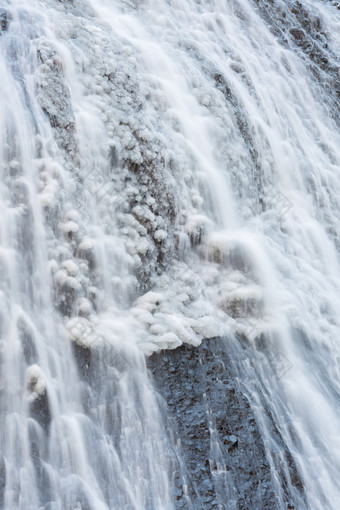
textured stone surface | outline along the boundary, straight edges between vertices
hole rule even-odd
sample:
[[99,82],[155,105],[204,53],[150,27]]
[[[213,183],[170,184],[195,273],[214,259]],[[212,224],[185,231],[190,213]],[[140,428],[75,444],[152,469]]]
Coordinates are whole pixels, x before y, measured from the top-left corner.
[[[326,94],[323,99],[327,102],[333,101],[329,112],[337,123],[339,116],[339,97],[340,93],[339,82],[339,59],[330,46],[330,36],[317,9],[312,10],[298,1],[292,0],[254,0],[264,20],[268,23],[278,40],[283,46],[291,48],[301,56],[304,55],[308,67],[312,73],[317,83],[317,93],[320,94],[320,84],[322,84],[323,90]],[[339,6],[337,2],[333,2],[334,14]]]
[[4,9],[0,9],[0,36],[2,32],[6,32],[8,30],[9,24],[11,20],[11,16],[9,12],[8,11]]
[[[177,429],[175,441],[180,445],[187,469],[188,491],[195,509],[260,509],[297,508],[294,503],[295,497],[290,494],[288,487],[284,499],[284,507],[278,502],[271,476],[270,467],[255,418],[247,397],[241,390],[234,366],[236,361],[227,353],[226,344],[222,339],[212,339],[195,348],[184,346],[172,351],[165,351],[152,355],[148,360],[148,365],[153,375],[156,387],[165,400],[170,416],[168,427],[170,436]],[[301,483],[292,459],[289,460],[291,470],[290,477],[290,485],[301,491]],[[183,482],[178,480],[177,508],[190,508],[184,498]],[[278,435],[277,431],[273,430],[273,436]]]

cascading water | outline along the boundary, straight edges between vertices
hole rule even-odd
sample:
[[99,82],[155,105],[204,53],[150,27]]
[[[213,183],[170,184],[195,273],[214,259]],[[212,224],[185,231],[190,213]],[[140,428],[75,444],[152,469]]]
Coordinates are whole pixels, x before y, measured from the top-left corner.
[[[339,254],[340,179],[339,88],[340,11],[338,3],[319,0],[291,1],[234,0],[115,2],[109,1],[7,0],[0,10],[1,123],[0,262],[1,337],[0,366],[0,508],[6,510],[197,509],[339,509],[340,500],[340,346],[340,277]],[[262,441],[273,493],[271,504],[242,499],[224,461],[228,455],[218,434],[216,417],[203,391],[210,452],[208,462],[216,496],[209,505],[195,496],[188,459],[164,415],[164,405],[155,391],[144,360],[154,352],[187,344],[199,349],[201,341],[222,344],[231,365],[220,364],[213,380],[233,376],[245,401],[249,402]]]

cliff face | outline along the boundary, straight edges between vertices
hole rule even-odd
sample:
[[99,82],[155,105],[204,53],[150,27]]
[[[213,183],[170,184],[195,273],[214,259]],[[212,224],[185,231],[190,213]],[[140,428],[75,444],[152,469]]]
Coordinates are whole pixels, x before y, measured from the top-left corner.
[[[180,444],[181,462],[178,457],[174,463],[176,470],[182,461],[181,471],[185,473],[185,479],[178,477],[178,471],[174,472],[177,498],[176,509],[192,508],[186,501],[186,486],[194,509],[208,510],[212,509],[275,510],[279,508],[298,509],[306,508],[301,480],[297,467],[283,442],[273,420],[270,427],[270,431],[277,444],[276,467],[281,477],[279,483],[283,488],[284,507],[279,503],[278,488],[271,476],[271,461],[267,456],[264,443],[254,411],[250,404],[252,396],[246,393],[237,366],[240,360],[234,344],[226,339],[216,338],[204,342],[197,348],[182,346],[172,351],[164,351],[152,355],[148,360],[148,366],[152,374],[155,386],[163,399],[163,416],[167,423],[167,430],[174,443]],[[268,409],[263,419],[273,419]]]

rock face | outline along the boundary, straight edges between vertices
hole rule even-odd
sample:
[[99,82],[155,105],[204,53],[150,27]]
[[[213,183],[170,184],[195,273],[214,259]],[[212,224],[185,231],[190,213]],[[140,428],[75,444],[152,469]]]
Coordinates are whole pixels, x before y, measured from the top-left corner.
[[41,63],[39,80],[38,84],[39,88],[38,101],[40,106],[49,119],[52,128],[55,128],[58,136],[58,141],[61,147],[69,153],[75,153],[76,147],[74,117],[71,101],[70,92],[65,80],[62,61],[56,52],[54,48],[45,41],[41,41],[37,51],[39,60]]
[[[183,346],[172,351],[165,351],[153,354],[148,360],[148,366],[153,375],[155,386],[166,402],[167,412],[171,417],[168,424],[169,436],[172,430],[177,430],[175,440],[180,446],[187,472],[187,481],[176,480],[177,498],[176,509],[193,508],[186,500],[185,483],[189,484],[187,492],[195,509],[238,509],[247,510],[295,508],[296,497],[289,493],[289,487],[283,499],[283,505],[278,500],[264,446],[255,417],[247,397],[242,391],[234,368],[235,362],[227,352],[225,342],[221,339],[217,338],[204,342],[197,348]],[[290,482],[291,491],[299,490],[302,501],[301,484],[296,468],[290,460]]]
[[[304,55],[305,60],[315,79],[319,89],[321,83],[327,94],[327,101],[332,100],[332,116],[336,123],[339,121],[339,96],[340,92],[339,85],[339,60],[330,48],[330,36],[317,10],[310,9],[301,2],[294,0],[280,1],[282,0],[253,0],[261,15],[269,25],[279,41],[283,46],[288,47]],[[332,6],[335,14],[339,6],[338,2],[332,2]]]
[[7,10],[3,9],[0,9],[0,35],[8,30],[9,24],[12,18],[11,19],[11,15]]

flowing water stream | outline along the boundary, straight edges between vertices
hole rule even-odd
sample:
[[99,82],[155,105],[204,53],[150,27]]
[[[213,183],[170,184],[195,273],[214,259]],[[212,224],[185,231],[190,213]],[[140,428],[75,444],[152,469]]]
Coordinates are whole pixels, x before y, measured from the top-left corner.
[[[234,372],[257,420],[276,494],[272,509],[338,510],[340,503],[340,137],[339,96],[340,4],[323,0],[294,1],[230,0],[44,0],[3,0],[0,9],[0,170],[1,176],[0,209],[0,508],[6,510],[152,510],[198,507],[185,490],[188,475],[180,444],[167,434],[145,358],[154,352],[187,344],[195,346],[218,336],[233,356]],[[208,418],[215,471],[223,474],[218,509],[241,509],[224,468],[221,446],[214,434],[213,418]],[[174,465],[185,489],[180,507],[174,489]],[[300,479],[298,485],[291,475],[293,463]]]

